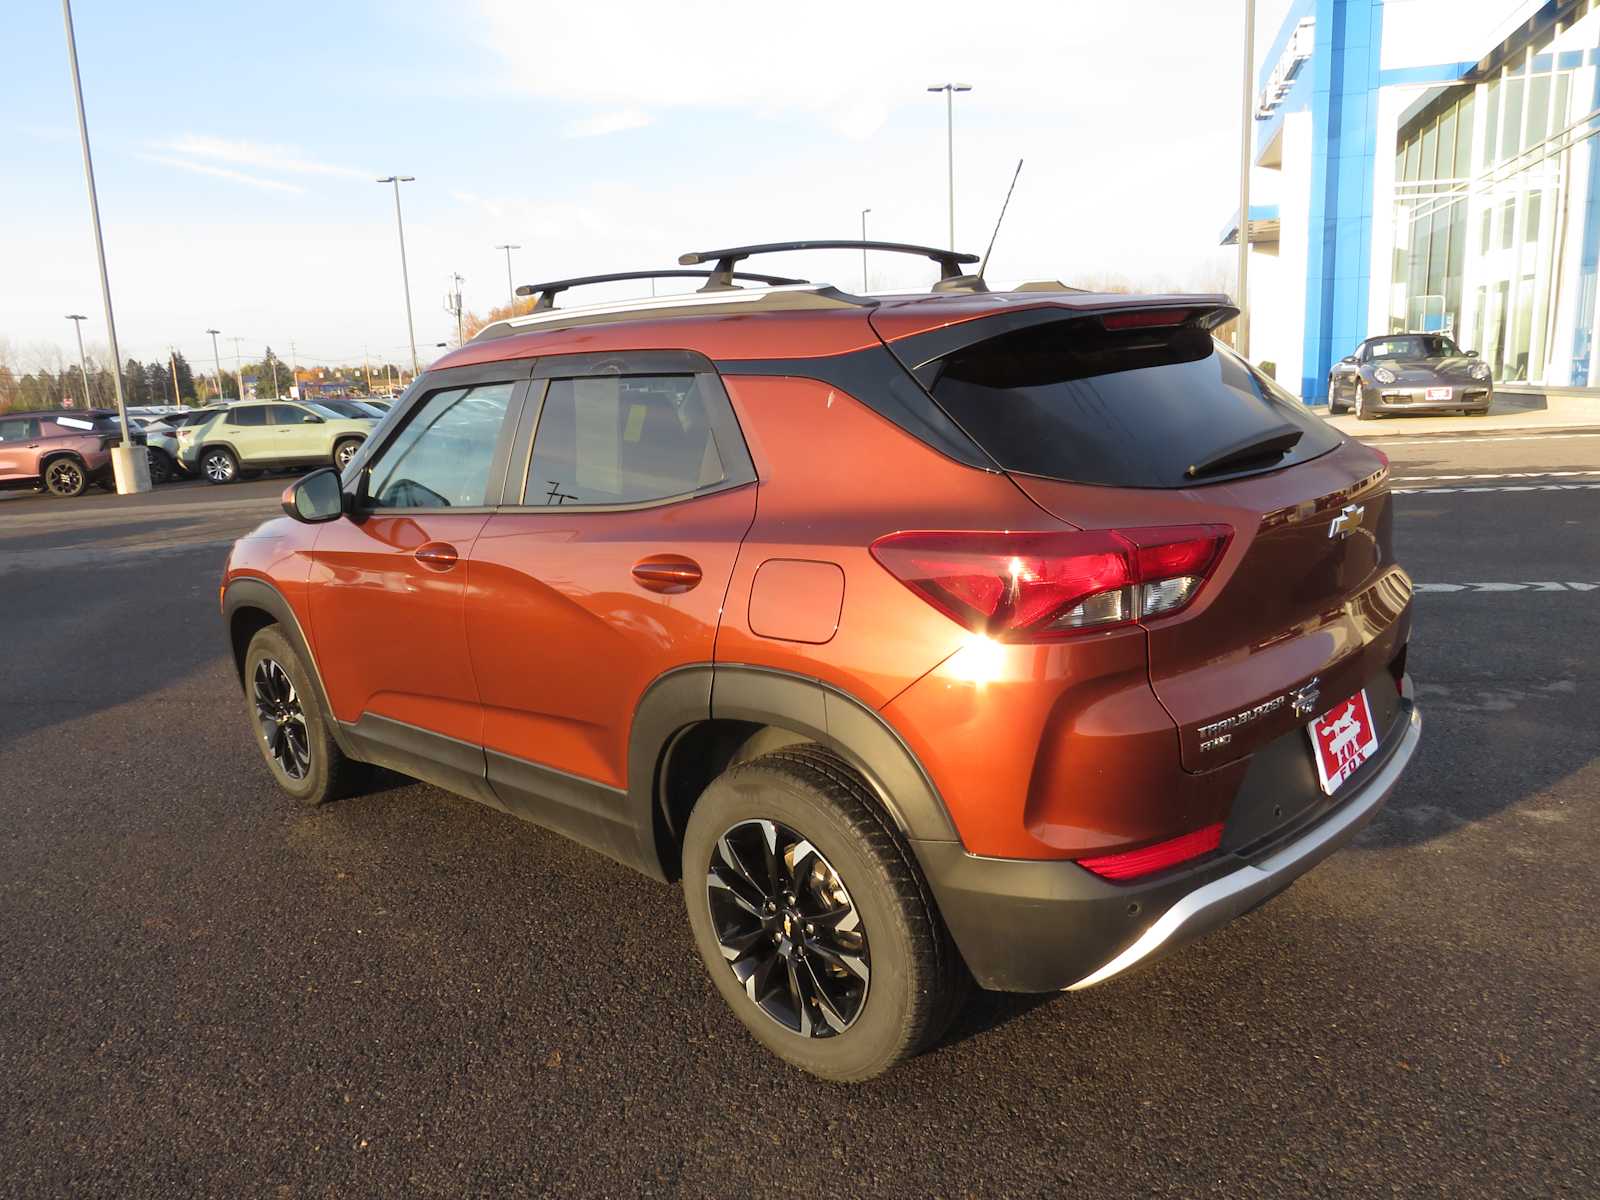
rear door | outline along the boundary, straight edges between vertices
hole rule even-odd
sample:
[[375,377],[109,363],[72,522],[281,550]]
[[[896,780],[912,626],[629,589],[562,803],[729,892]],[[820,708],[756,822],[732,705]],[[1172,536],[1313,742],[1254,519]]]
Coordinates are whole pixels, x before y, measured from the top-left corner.
[[[490,781],[503,800],[524,815],[607,851],[621,826],[620,802],[627,778],[627,744],[633,713],[647,686],[674,666],[711,662],[719,618],[737,552],[756,510],[754,470],[719,378],[709,362],[696,354],[661,352],[547,358],[536,367],[520,450],[512,462],[505,505],[491,518],[473,548],[468,579],[468,638],[484,705],[484,736]],[[592,786],[571,788],[572,776]]]
[[1044,318],[991,339],[976,338],[917,371],[937,399],[1041,507],[1071,525],[1092,530],[1221,524],[1233,530],[1227,547],[1193,602],[1172,616],[1146,620],[1151,685],[1179,727],[1182,762],[1195,771],[1242,757],[1385,676],[1409,632],[1410,580],[1394,561],[1388,473],[1382,456],[1342,435],[1214,340],[1194,330],[1180,311],[1170,321],[1109,327],[1096,317]]
[[231,446],[241,462],[270,461],[273,457],[273,438],[276,432],[270,425],[266,405],[247,404],[230,408],[221,420],[212,426],[207,440],[226,443]]

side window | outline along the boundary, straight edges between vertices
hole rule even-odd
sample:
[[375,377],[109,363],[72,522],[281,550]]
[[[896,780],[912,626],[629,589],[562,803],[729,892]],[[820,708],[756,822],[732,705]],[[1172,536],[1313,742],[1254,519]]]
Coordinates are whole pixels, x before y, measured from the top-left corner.
[[37,418],[18,418],[0,422],[0,442],[16,442],[40,438],[40,424]]
[[296,425],[310,423],[311,413],[297,406],[280,404],[267,406],[267,410],[270,415],[270,423],[274,425]]
[[707,403],[693,374],[649,376],[606,375],[550,381],[540,413],[522,503],[535,506],[630,504],[684,495],[722,482],[728,475],[717,448]]
[[229,410],[227,415],[226,424],[239,427],[252,427],[263,426],[267,424],[267,413],[266,406],[248,406]]
[[515,385],[509,382],[443,390],[434,394],[410,413],[406,424],[375,458],[369,469],[368,503],[375,508],[430,508],[482,506],[486,501],[492,459]]

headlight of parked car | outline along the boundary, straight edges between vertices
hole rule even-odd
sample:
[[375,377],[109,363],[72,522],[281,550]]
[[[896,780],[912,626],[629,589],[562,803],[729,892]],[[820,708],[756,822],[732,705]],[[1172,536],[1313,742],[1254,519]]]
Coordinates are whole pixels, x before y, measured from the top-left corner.
[[1490,380],[1492,372],[1488,363],[1480,362],[1473,365],[1471,369],[1471,373],[1474,378],[1481,380]]
[[1396,382],[1397,377],[1393,372],[1386,368],[1380,366],[1375,369],[1373,373],[1374,378],[1378,383],[1388,385]]

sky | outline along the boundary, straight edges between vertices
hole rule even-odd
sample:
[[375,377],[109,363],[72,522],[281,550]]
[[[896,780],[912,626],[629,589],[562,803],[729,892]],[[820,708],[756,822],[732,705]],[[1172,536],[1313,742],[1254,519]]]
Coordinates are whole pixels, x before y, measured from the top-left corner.
[[[417,344],[424,364],[456,333],[443,301],[457,272],[467,308],[480,312],[507,299],[507,241],[516,282],[673,265],[682,251],[760,241],[859,237],[864,207],[871,238],[942,245],[948,240],[945,97],[925,89],[950,80],[974,87],[955,97],[956,243],[982,254],[1019,157],[1026,162],[987,271],[991,281],[1131,279],[1139,283],[1215,290],[1232,272],[1217,235],[1236,208],[1243,0],[1012,0],[986,5],[929,0],[769,5],[709,0],[594,0],[578,5],[521,0],[277,0],[272,6],[166,0],[76,0],[74,17],[122,357],[158,360],[174,345],[203,370],[213,364],[208,328],[220,328],[223,360],[259,358],[266,345],[303,366],[410,358],[392,190],[378,176],[415,175],[401,190]],[[0,58],[0,344],[24,370],[75,360],[69,312],[89,314],[83,333],[97,355],[106,341],[60,7],[54,0],[11,0]],[[860,256],[849,252],[766,258],[752,268],[861,287]],[[929,281],[925,261],[877,255],[868,264],[872,289],[914,288]],[[1263,55],[1290,0],[1260,0],[1256,51]],[[630,294],[614,285],[586,293],[594,301]]]

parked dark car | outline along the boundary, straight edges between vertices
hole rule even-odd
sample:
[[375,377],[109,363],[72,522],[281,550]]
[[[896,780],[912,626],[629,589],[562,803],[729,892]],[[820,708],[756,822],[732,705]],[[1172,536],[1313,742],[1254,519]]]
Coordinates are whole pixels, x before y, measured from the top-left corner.
[[1432,333],[1401,333],[1368,338],[1332,368],[1329,378],[1329,406],[1332,413],[1341,413],[1353,408],[1358,419],[1366,420],[1393,413],[1458,413],[1477,416],[1487,412],[1494,392],[1490,365],[1479,360],[1476,351],[1461,351],[1447,335]]

